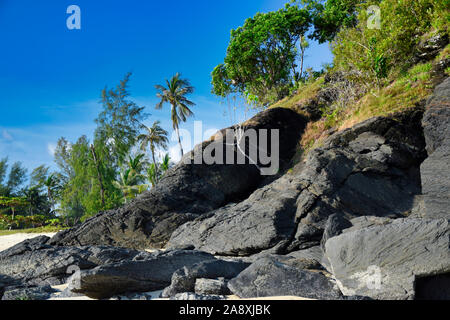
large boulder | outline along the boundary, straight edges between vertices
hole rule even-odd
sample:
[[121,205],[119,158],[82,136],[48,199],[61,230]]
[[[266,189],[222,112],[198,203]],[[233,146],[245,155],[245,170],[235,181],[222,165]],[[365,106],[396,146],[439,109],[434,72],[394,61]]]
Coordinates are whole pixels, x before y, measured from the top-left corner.
[[174,272],[171,279],[171,285],[164,289],[161,295],[164,298],[174,297],[177,294],[187,292],[195,292],[196,280],[202,278],[211,279],[215,279],[220,277],[226,279],[231,279],[235,277],[249,266],[251,264],[239,261],[226,261],[217,259],[219,260],[201,262],[192,266],[186,266]]
[[425,113],[422,121],[427,145],[426,146],[429,156],[423,163],[421,167],[421,173],[424,205],[425,209],[424,216],[427,218],[446,218],[450,217],[450,178],[450,139],[450,78],[447,78],[443,83],[436,88],[434,93],[427,103]]
[[141,252],[129,249],[109,247],[98,247],[94,246],[86,247],[59,247],[48,245],[49,237],[38,237],[18,244],[7,250],[0,252],[0,275],[8,277],[10,284],[12,279],[18,282],[25,283],[31,285],[56,285],[63,284],[70,277],[72,273],[81,270],[94,268],[100,265],[118,262],[125,260],[141,259],[145,257],[151,257],[149,253]]
[[251,298],[281,296],[294,296],[313,299],[328,300],[334,300],[341,299],[341,294],[331,279],[320,271],[303,269],[289,263],[289,261],[280,262],[277,258],[271,257],[265,257],[257,261],[241,273],[235,278],[229,281],[228,286],[233,293],[242,298]]
[[[142,195],[130,203],[119,209],[101,213],[78,226],[58,234],[51,240],[51,244],[66,245],[110,245],[141,249],[163,247],[169,239],[173,231],[181,225],[203,214],[219,208],[231,202],[243,200],[256,188],[263,178],[258,166],[248,161],[246,165],[218,164],[187,164],[188,159],[195,160],[195,151],[185,155],[181,162],[167,173],[160,183],[150,191]],[[278,129],[281,142],[279,145],[280,165],[286,167],[294,154],[295,148],[307,122],[305,118],[290,110],[281,108],[265,110],[240,126],[245,129]],[[209,140],[197,146],[194,150],[215,146],[225,149],[232,148],[235,158],[238,152],[236,135],[234,136],[235,144],[230,146],[227,142],[225,133],[222,138],[217,134]]]
[[197,249],[220,255],[232,255],[247,256],[270,249],[276,249],[276,253],[286,253],[320,245],[328,217],[334,214],[341,214],[347,219],[363,216],[376,216],[394,218],[410,216],[421,190],[419,166],[426,156],[424,139],[421,127],[423,109],[415,108],[404,112],[387,117],[372,118],[351,128],[335,134],[326,141],[323,147],[311,151],[305,159],[291,170],[276,180],[258,189],[246,200],[220,208],[183,225],[173,233],[167,246],[174,247],[192,245]]
[[338,213],[349,219],[362,216],[375,216],[393,218],[409,216],[413,210],[417,197],[421,194],[420,165],[426,156],[424,139],[421,127],[422,111],[419,107],[387,117],[378,117],[370,119],[333,135],[325,142],[323,147],[310,151],[297,178],[301,181],[302,189],[297,201],[296,221],[298,221],[298,228],[289,250],[297,250],[319,245],[329,216]]
[[158,254],[144,260],[126,261],[104,265],[88,270],[84,270],[80,272],[80,276],[72,279],[72,292],[81,293],[89,297],[96,299],[104,299],[125,293],[147,292],[161,290],[168,286],[171,282],[172,275],[175,271],[184,267],[188,267],[201,262],[216,260],[213,256],[205,252],[178,250]]
[[[416,294],[415,287],[417,281],[429,291],[433,283],[429,281],[419,281],[432,276],[450,274],[450,252],[449,247],[450,227],[447,219],[419,219],[407,218],[395,220],[388,224],[377,225],[366,228],[343,232],[341,235],[329,239],[326,243],[326,250],[325,254],[330,264],[331,271],[336,279],[343,294],[349,296],[366,296],[376,299],[414,299]],[[434,288],[438,288],[439,281],[434,281]],[[427,294],[419,291],[418,296]]]
[[247,256],[273,247],[283,241],[291,239],[296,230],[295,217],[296,208],[295,204],[299,191],[299,184],[290,175],[286,175],[274,182],[257,190],[247,199],[242,202],[221,208],[182,226],[174,232],[168,244],[168,248],[191,244],[197,249],[220,255],[234,255]]
[[49,299],[56,290],[48,285],[43,286],[28,286],[8,287],[3,294],[1,300],[9,300],[11,301],[16,300],[45,300]]

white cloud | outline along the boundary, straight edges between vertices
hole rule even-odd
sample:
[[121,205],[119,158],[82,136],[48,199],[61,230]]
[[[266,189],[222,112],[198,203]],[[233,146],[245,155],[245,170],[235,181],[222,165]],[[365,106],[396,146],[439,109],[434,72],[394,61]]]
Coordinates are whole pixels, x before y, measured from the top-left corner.
[[52,143],[48,143],[47,146],[47,150],[50,156],[54,156],[56,148],[56,144]]
[[8,141],[13,141],[13,137],[12,136],[8,131],[9,130],[4,129],[2,132],[2,135],[3,139],[7,140]]

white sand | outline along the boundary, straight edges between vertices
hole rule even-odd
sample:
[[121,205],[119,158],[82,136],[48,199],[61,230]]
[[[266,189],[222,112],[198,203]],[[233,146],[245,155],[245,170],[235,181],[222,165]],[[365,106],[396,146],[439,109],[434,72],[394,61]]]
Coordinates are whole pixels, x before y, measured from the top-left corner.
[[4,236],[0,236],[0,251],[6,250],[7,249],[25,240],[34,238],[43,235],[50,237],[51,237],[56,234],[55,233],[35,234],[18,233],[16,234],[8,235]]

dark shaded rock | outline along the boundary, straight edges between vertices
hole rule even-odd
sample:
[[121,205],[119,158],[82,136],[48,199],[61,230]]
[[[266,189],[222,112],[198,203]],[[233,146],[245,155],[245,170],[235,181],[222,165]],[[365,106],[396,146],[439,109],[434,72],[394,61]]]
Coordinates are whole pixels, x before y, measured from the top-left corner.
[[415,60],[414,63],[418,63],[422,61],[428,61],[435,58],[440,52],[449,42],[449,38],[447,33],[443,34],[437,34],[428,39],[422,41],[418,44],[415,56]]
[[296,218],[300,222],[293,242],[287,250],[303,249],[320,244],[328,217],[336,213],[341,213],[348,219],[363,216],[375,216],[396,218],[410,215],[415,203],[415,199],[421,192],[421,188],[419,166],[426,156],[424,139],[421,128],[422,109],[409,110],[389,117],[379,117],[370,119],[333,135],[325,142],[323,147],[311,151],[308,155],[298,177],[303,188],[297,200],[298,204]]
[[324,232],[322,237],[321,244],[322,250],[323,248],[324,250],[326,241],[331,238],[340,234],[341,234],[342,230],[346,229],[352,226],[351,222],[345,218],[342,214],[337,213],[330,216],[329,217],[325,225]]
[[96,299],[104,299],[127,292],[145,292],[161,290],[170,284],[173,273],[177,270],[184,267],[188,267],[201,262],[215,260],[213,256],[204,252],[192,251],[171,251],[164,253],[155,255],[145,260],[133,261],[126,261],[104,265],[85,271],[81,271],[79,279],[74,279],[75,283],[72,292],[81,293],[89,297]]
[[449,246],[450,228],[447,219],[437,219],[431,220],[406,218],[408,219],[398,219],[387,225],[374,226],[349,232],[345,232],[328,240],[326,244],[326,256],[331,265],[331,269],[343,294],[350,296],[357,295],[370,297],[374,299],[413,299],[415,295],[414,287],[415,279],[435,275],[450,273],[450,253]]
[[450,180],[442,177],[450,177],[450,78],[447,78],[443,83],[436,88],[434,93],[427,103],[425,112],[422,123],[423,125],[427,146],[426,146],[429,156],[421,166],[421,171],[423,198],[425,210],[424,216],[428,218],[446,218],[450,217]]
[[2,300],[46,300],[50,298],[52,294],[57,291],[48,286],[41,286],[33,287],[29,286],[21,287],[7,287],[3,295]]
[[150,257],[150,254],[128,249],[108,247],[57,247],[44,244],[48,238],[38,237],[18,244],[11,248],[0,253],[0,274],[16,280],[35,285],[44,285],[42,284],[56,285],[63,284],[73,271],[93,268],[99,265],[117,262],[146,256]]
[[228,281],[224,279],[226,278],[211,279],[207,279],[199,278],[201,279],[196,279],[195,286],[195,292],[196,294],[207,295],[230,295],[231,293],[227,287],[227,283]]
[[203,301],[212,300],[210,301],[217,300],[226,300],[226,296],[210,295],[202,295],[189,292],[185,293],[179,293],[169,299],[172,300],[181,300],[190,301],[194,300]]
[[166,298],[171,297],[179,293],[188,292],[194,292],[195,290],[196,279],[202,278],[213,279],[221,277],[225,279],[231,279],[235,277],[250,265],[249,263],[234,261],[215,260],[213,261],[202,262],[189,267],[185,267],[173,273],[170,286],[165,289],[161,295],[161,297]]
[[[260,172],[254,164],[240,165],[201,164],[197,165],[184,164],[185,159],[194,159],[194,151],[185,155],[182,162],[169,171],[158,185],[150,191],[142,195],[130,203],[119,209],[101,213],[82,224],[71,229],[57,234],[51,239],[50,244],[67,245],[109,245],[126,247],[138,249],[159,248],[164,246],[176,228],[200,215],[216,209],[234,201],[246,198],[258,185],[262,179]],[[280,166],[287,166],[295,152],[295,148],[307,122],[305,118],[290,110],[281,108],[274,108],[260,113],[242,125],[246,129],[279,129],[280,138],[283,142],[280,146]],[[225,141],[216,137],[195,147],[203,149],[212,144],[217,144],[224,148],[226,147]],[[236,148],[231,145],[236,156]]]
[[295,296],[314,299],[329,300],[341,299],[341,295],[337,287],[330,278],[319,272],[299,269],[280,262],[276,259],[271,257],[261,259],[254,263],[235,278],[229,281],[228,286],[233,293],[242,298],[270,297],[275,296]]
[[299,191],[299,186],[291,175],[285,175],[274,182],[257,190],[247,199],[240,203],[227,206],[212,212],[209,216],[199,218],[182,226],[174,232],[168,244],[169,248],[184,245],[194,245],[196,249],[220,255],[232,255],[245,256],[269,249],[284,241],[291,240],[296,228],[295,217],[296,208],[295,204]]

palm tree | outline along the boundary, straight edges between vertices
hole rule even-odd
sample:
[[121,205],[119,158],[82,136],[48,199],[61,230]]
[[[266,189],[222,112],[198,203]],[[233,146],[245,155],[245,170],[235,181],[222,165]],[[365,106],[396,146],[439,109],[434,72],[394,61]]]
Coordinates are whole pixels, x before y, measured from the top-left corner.
[[168,169],[169,171],[170,165],[170,158],[169,154],[166,153],[163,159],[163,162],[161,164],[161,171],[163,175]]
[[51,206],[51,210],[53,211],[54,201],[54,193],[59,187],[58,179],[57,178],[55,174],[50,174],[43,182],[43,186],[45,186],[47,190],[47,196],[49,200]]
[[151,184],[153,188],[156,186],[158,179],[159,174],[157,169],[156,168],[155,164],[152,164],[148,167],[147,172],[147,176],[148,180]]
[[179,132],[179,125],[180,121],[185,122],[188,117],[193,115],[193,112],[188,108],[196,104],[186,98],[187,95],[194,92],[194,87],[191,86],[189,80],[181,78],[181,73],[176,73],[170,80],[166,80],[167,88],[162,85],[157,85],[154,87],[158,90],[157,97],[162,100],[156,105],[156,109],[161,109],[165,103],[169,103],[171,106],[171,116],[173,127],[177,134],[182,156],[184,155]]
[[159,147],[163,149],[167,149],[168,137],[167,139],[168,132],[160,127],[160,121],[155,121],[151,128],[144,125],[140,126],[146,131],[146,133],[139,135],[137,140],[141,142],[141,150],[145,151],[148,144],[149,145],[152,153],[153,163],[157,172],[158,168],[157,163],[155,157],[155,147]]
[[120,181],[113,181],[113,185],[117,188],[122,191],[126,204],[129,199],[133,198],[138,194],[142,193],[145,189],[149,189],[147,185],[138,185],[137,182],[142,176],[133,170],[133,169],[129,168],[120,173]]

